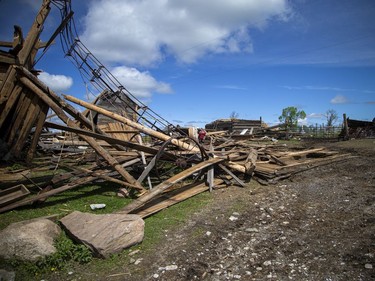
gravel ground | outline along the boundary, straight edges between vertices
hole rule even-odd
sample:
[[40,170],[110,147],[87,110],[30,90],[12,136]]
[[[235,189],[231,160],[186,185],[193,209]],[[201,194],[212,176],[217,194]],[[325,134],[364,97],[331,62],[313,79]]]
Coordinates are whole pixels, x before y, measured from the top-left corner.
[[164,241],[151,252],[145,253],[141,251],[134,253],[131,264],[122,266],[123,274],[103,272],[103,276],[96,276],[95,280],[127,280],[131,281],[152,280],[312,280],[375,280],[375,140],[363,140],[331,143],[305,143],[306,147],[310,148],[324,145],[343,152],[350,152],[355,157],[305,171],[275,185],[262,186],[253,181],[248,188],[232,187],[216,190],[212,194],[214,200],[201,210],[196,212],[182,228],[166,232]]

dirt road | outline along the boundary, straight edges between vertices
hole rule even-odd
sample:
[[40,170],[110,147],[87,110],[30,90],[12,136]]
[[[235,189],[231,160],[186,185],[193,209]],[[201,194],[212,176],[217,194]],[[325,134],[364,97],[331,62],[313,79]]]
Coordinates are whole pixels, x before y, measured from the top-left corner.
[[[188,223],[173,233],[167,232],[165,241],[151,254],[139,253],[133,258],[142,262],[128,266],[129,273],[125,280],[356,280],[375,280],[375,140],[367,140],[363,142],[329,143],[331,148],[351,153],[357,157],[309,170],[271,186],[262,186],[254,183],[248,188],[232,187],[212,192],[214,199],[212,203],[192,216]],[[307,147],[322,145],[307,143]],[[124,280],[122,275],[118,280]]]

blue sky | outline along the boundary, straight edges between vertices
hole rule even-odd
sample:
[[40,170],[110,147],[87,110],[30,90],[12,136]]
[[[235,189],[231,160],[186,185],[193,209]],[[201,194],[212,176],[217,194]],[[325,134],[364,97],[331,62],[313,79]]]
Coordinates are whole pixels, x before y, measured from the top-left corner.
[[[305,111],[308,117],[301,122],[307,124],[326,123],[324,115],[327,110],[335,109],[341,119],[343,112],[353,119],[372,120],[375,116],[375,1],[371,0],[202,0],[92,0],[86,1],[72,0],[75,22],[81,40],[89,49],[130,91],[168,121],[182,126],[191,125],[200,127],[219,118],[227,118],[235,111],[241,119],[262,119],[270,125],[276,124],[283,108],[293,105]],[[91,99],[97,93],[88,91],[77,70],[63,54],[58,41],[41,59],[35,67],[46,72],[40,78],[58,92],[73,95],[84,100]],[[13,24],[20,25],[26,34],[42,1],[20,0],[0,0],[0,41],[12,40]],[[53,6],[41,39],[47,41],[61,21]]]

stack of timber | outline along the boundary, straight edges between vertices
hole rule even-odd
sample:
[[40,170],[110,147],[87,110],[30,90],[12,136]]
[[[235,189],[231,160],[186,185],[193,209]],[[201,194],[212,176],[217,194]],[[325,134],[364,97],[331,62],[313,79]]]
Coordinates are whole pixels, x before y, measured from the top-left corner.
[[[347,138],[375,138],[375,118],[371,121],[356,120],[347,118],[346,120],[347,128]],[[341,136],[344,135],[344,134],[345,128],[341,134]]]
[[262,117],[258,120],[249,120],[243,119],[231,118],[229,119],[219,119],[212,122],[206,125],[205,129],[210,132],[219,131],[227,131],[229,135],[233,138],[240,139],[245,139],[250,136],[254,136],[257,132],[266,126],[262,121]]
[[261,184],[273,184],[280,180],[288,178],[293,175],[306,170],[319,166],[325,165],[352,157],[350,154],[343,154],[336,151],[331,151],[326,148],[300,149],[288,149],[286,145],[272,144],[262,144],[261,142],[247,141],[236,141],[232,139],[222,138],[218,138],[214,140],[215,144],[212,153],[217,157],[226,158],[228,161],[228,167],[240,173],[249,175],[247,168],[249,164],[249,159],[253,158],[252,163],[254,168],[251,175]]

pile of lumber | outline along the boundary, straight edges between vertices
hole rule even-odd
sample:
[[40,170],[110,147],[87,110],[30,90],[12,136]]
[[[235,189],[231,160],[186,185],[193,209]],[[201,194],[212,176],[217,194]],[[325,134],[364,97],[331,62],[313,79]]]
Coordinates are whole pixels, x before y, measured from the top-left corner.
[[[63,152],[58,157],[71,161],[61,161],[60,167],[71,172],[56,175],[51,179],[43,184],[38,185],[44,191],[31,195],[23,194],[19,199],[0,206],[0,212],[8,211],[15,208],[44,200],[61,192],[98,181],[109,181],[117,184],[127,197],[134,193],[136,199],[130,204],[124,207],[120,212],[138,214],[144,217],[148,216],[162,209],[205,191],[235,185],[242,187],[246,187],[252,178],[263,184],[273,184],[281,180],[308,169],[346,159],[352,156],[323,148],[303,149],[291,149],[286,146],[269,142],[265,143],[261,141],[240,141],[212,134],[203,146],[193,145],[185,140],[179,140],[180,146],[174,145],[171,138],[165,142],[155,141],[146,146],[115,139],[98,133],[96,138],[105,138],[108,146],[104,150],[131,176],[138,185],[128,182],[110,162],[97,161],[98,156],[94,149],[90,148],[91,154],[97,157],[89,157],[90,153],[84,152],[75,153]],[[121,155],[115,155],[114,151],[106,150],[110,147],[109,143],[127,145],[127,150],[117,150]],[[172,168],[170,173],[161,166],[165,160]],[[76,129],[76,133],[82,135],[89,132],[82,129]],[[19,186],[26,181],[14,181]],[[66,125],[65,130],[73,130]],[[52,163],[57,156],[50,158]],[[160,177],[159,172],[166,173]],[[182,143],[189,148],[185,149]],[[90,141],[85,143],[90,146]]]
[[[0,51],[0,149],[0,160],[8,160],[13,157],[31,162],[38,148],[46,160],[69,171],[55,176],[44,183],[34,185],[38,191],[30,190],[24,185],[25,181],[33,182],[22,172],[23,181],[15,181],[13,186],[2,188],[5,183],[0,174],[0,213],[36,202],[42,202],[49,197],[73,188],[99,181],[114,182],[123,195],[136,198],[132,203],[124,207],[121,212],[142,214],[143,217],[204,191],[224,186],[237,185],[245,187],[250,179],[254,178],[265,184],[272,183],[309,168],[343,159],[348,156],[325,150],[288,151],[282,146],[276,144],[268,145],[261,142],[242,141],[224,137],[228,132],[209,133],[207,141],[203,146],[195,139],[187,137],[178,131],[168,132],[154,126],[159,116],[145,114],[147,107],[130,106],[119,111],[109,109],[110,103],[89,103],[71,96],[59,96],[38,79],[37,72],[33,70],[37,50],[43,46],[48,46],[66,23],[65,19],[47,44],[40,43],[39,38],[46,18],[50,10],[51,0],[44,0],[30,32],[24,41],[20,28],[15,28],[14,42],[0,42],[0,46],[12,48],[7,52]],[[254,122],[233,123],[234,128],[252,132],[254,126],[262,127],[261,119]],[[102,96],[108,99],[125,92],[118,90],[105,89]],[[63,135],[46,134],[42,133],[46,128],[63,131]],[[58,122],[46,122],[48,110],[52,111]],[[85,107],[85,112],[78,111],[71,103]],[[94,120],[106,120],[107,124],[98,124]],[[137,115],[142,109],[144,114]]]

